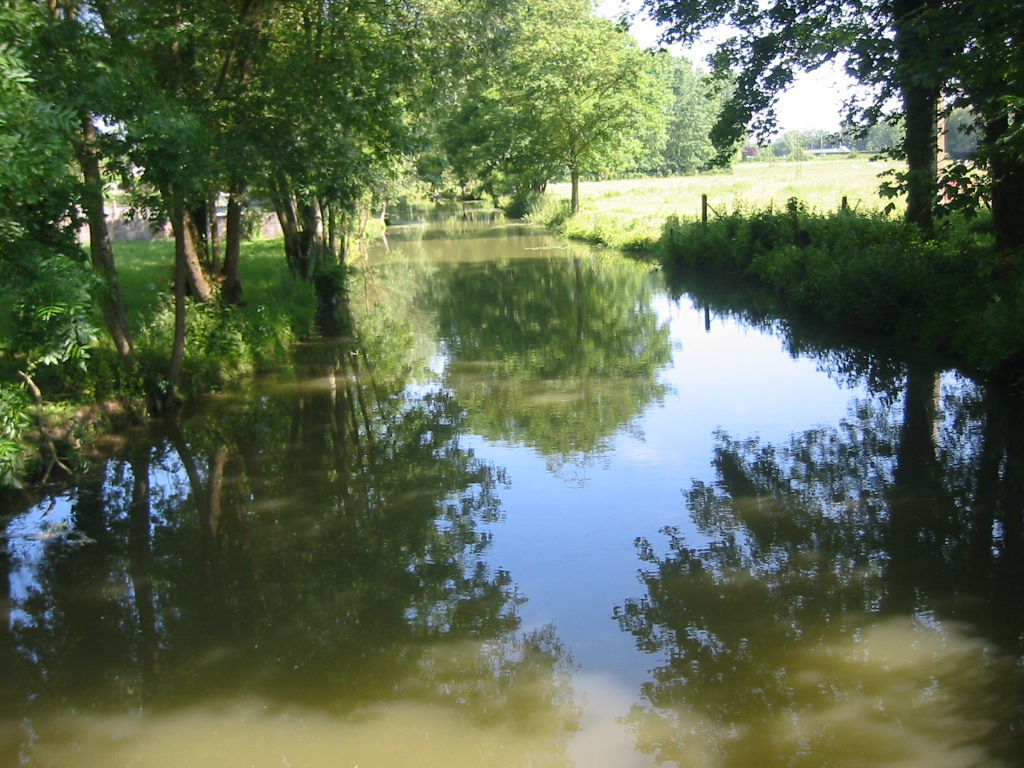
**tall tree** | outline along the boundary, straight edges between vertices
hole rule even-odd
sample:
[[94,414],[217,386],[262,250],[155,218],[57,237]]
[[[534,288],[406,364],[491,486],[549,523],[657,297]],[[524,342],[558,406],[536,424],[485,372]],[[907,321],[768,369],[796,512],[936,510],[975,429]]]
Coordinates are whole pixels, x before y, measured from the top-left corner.
[[667,88],[655,76],[651,57],[640,50],[625,28],[595,15],[592,6],[583,0],[568,3],[540,0],[525,7],[508,58],[507,68],[501,89],[518,146],[510,148],[510,156],[528,156],[559,165],[568,172],[572,184],[571,211],[579,210],[579,181],[581,173],[621,167],[641,154],[644,147],[662,141],[662,113],[668,98]]
[[134,366],[134,345],[126,314],[113,252],[107,228],[104,204],[104,181],[101,170],[102,157],[95,113],[104,101],[104,82],[108,90],[113,80],[100,74],[110,65],[107,41],[91,28],[79,0],[52,0],[42,9],[39,4],[25,4],[21,6],[34,16],[34,34],[31,43],[31,72],[38,97],[63,114],[72,116],[78,130],[69,137],[82,177],[75,194],[77,203],[85,215],[89,233],[89,251],[92,267],[103,283],[97,297],[109,334],[124,365],[130,371]]
[[716,73],[735,79],[735,88],[715,128],[716,145],[728,157],[749,128],[765,139],[777,127],[773,107],[779,94],[792,83],[798,70],[812,70],[831,60],[845,60],[847,69],[863,83],[873,86],[874,99],[860,106],[863,116],[873,123],[887,102],[896,96],[901,100],[906,129],[902,150],[909,166],[903,182],[907,197],[906,218],[928,232],[933,226],[932,212],[937,199],[937,138],[939,98],[943,84],[939,66],[949,52],[945,39],[937,34],[928,12],[941,6],[939,0],[778,0],[753,4],[739,0],[645,0],[644,5],[654,19],[667,25],[668,39],[691,42],[712,26],[725,25],[738,33],[719,46],[712,59]]
[[711,141],[711,130],[717,118],[724,92],[722,88],[715,88],[705,75],[698,71],[689,60],[663,51],[654,60],[658,77],[664,80],[671,94],[665,111],[666,135],[664,146],[657,149],[643,167],[661,174],[685,175],[694,173],[708,165],[714,156],[714,147]]
[[926,20],[932,33],[943,37],[944,48],[952,53],[941,62],[947,97],[947,111],[955,115],[958,109],[969,108],[975,120],[974,130],[979,145],[974,160],[979,167],[987,172],[981,190],[977,186],[978,175],[963,173],[966,167],[956,164],[947,170],[951,183],[946,189],[962,193],[954,196],[954,202],[976,203],[980,193],[990,195],[997,246],[1005,250],[1024,247],[1024,218],[1020,213],[1024,204],[1024,40],[1024,2],[993,3],[967,0],[929,9]]

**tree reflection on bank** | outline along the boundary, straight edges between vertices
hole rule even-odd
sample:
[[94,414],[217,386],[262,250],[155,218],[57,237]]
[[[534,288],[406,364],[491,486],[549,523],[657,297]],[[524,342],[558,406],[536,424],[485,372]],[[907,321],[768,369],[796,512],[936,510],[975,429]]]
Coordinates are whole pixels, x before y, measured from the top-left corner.
[[[881,764],[964,766],[1010,766],[1019,758],[1024,711],[1020,659],[1024,632],[1021,599],[1024,436],[1020,405],[950,377],[941,390],[936,373],[912,364],[895,392],[855,402],[840,425],[809,430],[780,445],[716,434],[715,483],[695,481],[686,494],[687,512],[710,545],[690,546],[677,529],[666,529],[667,548],[648,540],[639,543],[646,594],[615,609],[621,627],[634,635],[639,648],[662,659],[627,719],[641,750],[680,765],[755,765],[857,766]],[[861,371],[882,369],[876,362]]]
[[[59,762],[77,748],[76,765],[102,764],[110,749],[130,744],[147,766],[163,759],[123,718],[133,712],[147,719],[146,732],[157,732],[183,713],[206,709],[232,713],[233,720],[253,702],[262,719],[302,710],[342,722],[387,720],[392,709],[430,704],[424,723],[434,722],[439,709],[468,729],[501,729],[509,738],[508,764],[557,765],[563,761],[564,741],[577,716],[570,683],[571,660],[550,627],[521,632],[512,577],[486,564],[488,538],[480,526],[499,517],[503,472],[459,445],[466,417],[449,392],[406,393],[406,347],[353,333],[348,339],[317,339],[297,349],[296,374],[209,405],[196,419],[161,424],[152,438],[135,441],[120,455],[100,463],[77,490],[59,501],[49,517],[40,508],[9,533],[12,619],[3,646],[5,681],[3,753],[26,764]],[[72,549],[61,536],[40,543],[33,531],[72,528],[92,541]],[[293,750],[303,750],[297,735],[281,735]],[[357,732],[344,743],[360,743]]]

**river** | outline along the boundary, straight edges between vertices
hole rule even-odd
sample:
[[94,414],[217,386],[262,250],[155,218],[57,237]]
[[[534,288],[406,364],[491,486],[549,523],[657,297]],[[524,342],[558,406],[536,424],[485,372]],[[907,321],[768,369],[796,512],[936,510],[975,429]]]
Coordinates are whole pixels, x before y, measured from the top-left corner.
[[386,240],[360,260],[350,299],[317,337],[293,349],[293,364],[203,402],[188,413],[118,437],[75,488],[40,500],[6,523],[4,621],[0,644],[0,765],[117,768],[575,766],[579,768],[814,766],[957,768],[1018,765],[1024,750],[1024,426],[1019,405],[912,354],[777,313],[771,301],[731,283],[666,273],[646,262],[563,240],[490,211],[470,208],[396,214]]

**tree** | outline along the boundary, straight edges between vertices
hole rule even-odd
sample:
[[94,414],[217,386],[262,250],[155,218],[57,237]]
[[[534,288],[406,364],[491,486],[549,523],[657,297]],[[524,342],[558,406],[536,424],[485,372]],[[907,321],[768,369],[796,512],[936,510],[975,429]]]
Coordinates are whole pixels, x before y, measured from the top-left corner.
[[723,96],[721,88],[717,88],[685,58],[674,56],[665,50],[653,58],[657,76],[667,84],[671,96],[666,105],[665,116],[665,141],[641,167],[666,175],[690,175],[706,167],[714,157],[715,152],[710,136]]
[[30,6],[5,4],[0,8],[0,86],[0,150],[5,160],[0,166],[0,269],[3,273],[1,323],[6,336],[2,373],[19,384],[0,380],[0,400],[5,411],[0,419],[0,477],[13,482],[20,467],[21,444],[30,423],[27,402],[19,388],[23,383],[35,401],[35,423],[51,469],[61,463],[43,420],[41,391],[35,380],[39,369],[81,368],[97,336],[92,310],[95,285],[75,236],[81,222],[77,207],[79,186],[68,167],[74,162],[71,147],[76,114],[65,106],[57,107],[40,94],[40,84],[30,71],[32,52],[43,23]]
[[667,98],[666,88],[654,75],[651,57],[643,53],[625,29],[595,15],[589,3],[580,1],[569,3],[540,2],[526,7],[508,57],[508,68],[500,90],[511,116],[514,137],[521,145],[509,148],[513,159],[518,155],[556,164],[568,171],[572,185],[571,212],[579,210],[579,178],[583,171],[599,171],[619,167],[638,156],[644,147],[661,140],[663,108]]
[[943,48],[951,53],[940,62],[947,94],[946,112],[955,117],[958,109],[970,108],[974,121],[974,131],[979,143],[973,164],[986,172],[981,184],[968,166],[956,164],[947,170],[949,181],[945,189],[955,192],[953,203],[965,201],[975,207],[980,196],[990,197],[997,246],[1005,251],[1024,247],[1024,218],[1020,214],[1024,201],[1024,85],[1024,55],[1021,43],[1024,38],[1024,6],[1020,1],[998,4],[969,0],[965,2],[929,8],[924,20],[933,34],[941,37]]
[[88,24],[84,4],[76,0],[47,3],[45,14],[41,14],[33,44],[33,75],[37,82],[40,97],[73,115],[78,128],[71,142],[82,178],[76,196],[88,224],[90,262],[103,284],[97,298],[111,339],[126,371],[131,372],[134,367],[134,344],[127,317],[105,215],[105,185],[101,167],[102,155],[95,113],[101,113],[116,80],[103,74],[111,62],[109,41]]
[[517,7],[508,27],[496,39],[501,48],[492,59],[497,66],[488,86],[479,85],[469,90],[461,114],[473,116],[466,141],[480,148],[466,158],[476,161],[479,171],[493,182],[500,179],[518,196],[542,190],[551,178],[567,172],[572,181],[572,211],[580,210],[579,175],[624,167],[641,156],[645,147],[662,141],[664,105],[668,97],[666,86],[654,76],[652,57],[642,52],[625,30],[596,15],[588,2],[576,0],[568,4],[538,0]]
[[673,40],[692,41],[704,30],[723,23],[738,33],[720,46],[712,60],[716,74],[733,78],[736,86],[715,127],[714,136],[721,157],[729,157],[749,127],[764,139],[777,127],[773,107],[778,94],[792,84],[796,71],[813,69],[833,60],[845,59],[848,71],[873,89],[873,100],[860,106],[861,117],[874,124],[889,99],[900,98],[907,132],[900,152],[909,165],[899,187],[907,192],[907,220],[930,232],[938,186],[937,150],[938,104],[943,82],[940,65],[950,51],[947,41],[937,34],[928,14],[942,4],[937,0],[872,0],[869,4],[852,0],[774,0],[764,3],[749,3],[736,0],[707,0],[697,3],[680,0],[645,0],[644,6],[655,20],[668,25],[666,35]]

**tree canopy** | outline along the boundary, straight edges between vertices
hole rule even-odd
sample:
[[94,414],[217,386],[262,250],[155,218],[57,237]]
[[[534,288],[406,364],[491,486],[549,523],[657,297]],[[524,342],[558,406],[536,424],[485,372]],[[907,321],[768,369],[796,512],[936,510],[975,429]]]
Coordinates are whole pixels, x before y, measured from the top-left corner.
[[[462,192],[485,192],[519,203],[554,179],[572,178],[575,210],[580,174],[620,172],[646,162],[659,173],[695,169],[706,160],[708,112],[699,75],[686,63],[639,48],[623,25],[601,17],[590,0],[261,0],[162,3],[157,0],[15,0],[0,5],[0,147],[6,160],[0,171],[0,264],[7,276],[0,328],[7,345],[3,388],[12,392],[11,372],[38,378],[43,389],[65,389],[71,365],[109,381],[105,394],[145,399],[151,412],[178,406],[195,329],[215,325],[231,333],[233,308],[260,301],[243,290],[241,261],[247,211],[272,211],[283,235],[282,268],[315,285],[325,306],[336,301],[350,241],[416,176],[437,189],[454,177]],[[109,230],[111,199],[120,206],[168,227],[174,240],[158,342],[129,318]]]

